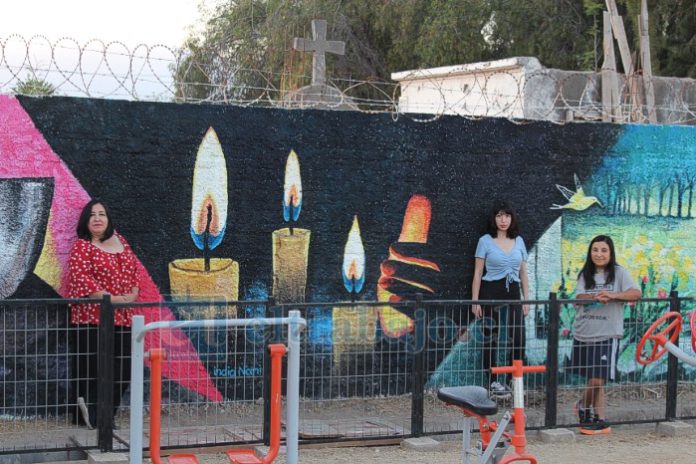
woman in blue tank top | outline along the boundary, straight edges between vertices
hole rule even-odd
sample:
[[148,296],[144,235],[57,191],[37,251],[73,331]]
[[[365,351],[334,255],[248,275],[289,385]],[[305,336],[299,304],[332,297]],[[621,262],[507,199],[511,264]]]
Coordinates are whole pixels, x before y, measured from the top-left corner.
[[[475,268],[472,286],[472,300],[519,300],[522,293],[523,300],[528,300],[527,252],[524,241],[519,235],[517,215],[508,202],[498,202],[492,207],[488,220],[488,233],[479,239],[475,255]],[[482,351],[482,364],[489,381],[491,395],[500,397],[509,396],[510,392],[506,381],[500,381],[490,373],[490,368],[497,366],[498,350],[498,342],[506,339],[511,346],[510,361],[524,358],[525,338],[524,316],[528,313],[528,305],[476,305],[471,308],[475,318],[484,318],[482,325],[484,336]],[[502,326],[507,333],[499,331]]]

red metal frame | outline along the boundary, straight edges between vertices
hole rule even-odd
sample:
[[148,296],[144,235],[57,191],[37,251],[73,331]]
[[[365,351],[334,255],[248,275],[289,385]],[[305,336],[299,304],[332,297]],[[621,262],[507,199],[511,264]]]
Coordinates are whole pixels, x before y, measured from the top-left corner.
[[270,399],[271,403],[270,432],[270,447],[268,453],[262,457],[258,457],[253,450],[245,449],[233,449],[226,452],[232,464],[251,464],[258,463],[267,464],[272,463],[277,456],[280,448],[281,428],[281,420],[282,398],[281,391],[282,369],[282,359],[286,352],[286,347],[282,344],[271,344],[269,347],[271,359],[271,388]]
[[[515,449],[514,453],[503,457],[499,464],[506,464],[518,461],[527,461],[533,464],[537,464],[537,458],[526,451],[526,432],[525,434],[526,421],[523,403],[519,404],[515,401],[513,412],[514,433],[511,435],[507,435]],[[504,367],[495,367],[490,370],[494,374],[512,374],[513,379],[522,378],[524,373],[542,373],[546,371],[546,366],[524,366],[521,360],[513,360],[513,365]],[[514,394],[516,398],[523,398],[523,392],[515,391]]]
[[[256,463],[269,464],[277,457],[280,449],[282,396],[281,388],[282,372],[282,359],[288,349],[282,344],[270,344],[269,348],[271,359],[271,414],[270,447],[268,453],[260,458],[253,450],[245,449],[231,449],[226,452],[232,464],[252,464]],[[162,373],[162,361],[166,356],[165,349],[152,349],[148,352],[151,363],[151,392],[150,437],[150,456],[153,464],[162,464],[160,453],[161,449],[160,437],[161,431],[161,395]],[[170,464],[198,464],[197,457],[192,454],[169,455],[168,460]]]
[[[666,313],[659,318],[650,326],[641,339],[636,349],[635,356],[638,363],[642,365],[647,365],[657,360],[667,352],[665,344],[668,340],[674,344],[682,328],[682,317],[680,313],[672,311]],[[643,349],[648,340],[653,341],[653,346],[650,354],[647,358],[642,358]],[[666,328],[659,332],[653,335],[653,334],[660,325],[671,318],[673,319]],[[692,327],[692,345],[694,344],[694,335]],[[692,316],[692,326],[693,328],[694,321]]]

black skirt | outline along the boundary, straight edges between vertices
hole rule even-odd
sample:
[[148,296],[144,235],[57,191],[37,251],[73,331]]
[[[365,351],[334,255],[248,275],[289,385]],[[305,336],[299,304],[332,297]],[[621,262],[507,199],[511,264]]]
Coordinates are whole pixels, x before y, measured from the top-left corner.
[[[524,361],[526,342],[524,316],[521,304],[485,304],[481,305],[484,319],[483,328],[482,366],[491,381],[495,378],[490,375],[490,368],[499,366],[498,359],[506,359],[506,364],[511,364],[512,360],[519,359]],[[505,279],[491,281],[482,280],[479,296],[479,300],[519,300],[521,295],[519,282],[510,282]],[[498,353],[499,345],[509,347],[509,353]],[[507,329],[501,333],[500,327],[504,327]],[[506,319],[500,320],[502,315],[506,315]],[[499,343],[505,339],[505,344]],[[510,376],[505,376],[508,380]]]

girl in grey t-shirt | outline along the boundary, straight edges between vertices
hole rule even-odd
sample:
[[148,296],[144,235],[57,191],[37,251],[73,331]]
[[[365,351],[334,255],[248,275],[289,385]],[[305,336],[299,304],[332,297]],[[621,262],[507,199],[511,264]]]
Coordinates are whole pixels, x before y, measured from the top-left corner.
[[625,268],[617,264],[613,241],[609,236],[600,235],[592,239],[588,251],[586,261],[578,277],[576,291],[576,299],[596,301],[578,307],[573,329],[574,337],[572,354],[569,370],[587,378],[587,385],[582,397],[575,406],[581,426],[580,432],[584,434],[609,434],[610,429],[605,420],[605,391],[604,386],[607,380],[614,380],[618,355],[618,342],[623,334],[623,309],[625,301],[634,301],[641,297],[641,292],[634,282]]

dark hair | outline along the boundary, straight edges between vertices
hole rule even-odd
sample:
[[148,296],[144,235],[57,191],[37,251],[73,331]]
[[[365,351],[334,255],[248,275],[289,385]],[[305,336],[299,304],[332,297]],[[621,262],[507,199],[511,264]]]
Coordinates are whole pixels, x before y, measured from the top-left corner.
[[496,201],[491,208],[488,219],[487,231],[493,238],[497,237],[498,229],[496,223],[496,216],[499,212],[503,212],[511,216],[511,221],[510,226],[507,231],[508,238],[515,238],[519,235],[518,220],[518,216],[510,204],[505,201]]
[[99,204],[104,208],[108,222],[107,227],[103,236],[100,240],[102,242],[110,238],[114,234],[114,229],[109,209],[104,202],[94,199],[85,205],[80,215],[76,228],[77,236],[81,239],[92,240],[91,232],[90,234],[88,227],[93,205]]
[[605,270],[605,284],[609,284],[614,282],[615,274],[615,267],[617,266],[614,243],[610,236],[606,235],[598,235],[592,239],[588,247],[587,255],[585,263],[578,276],[582,275],[585,282],[585,288],[588,289],[594,288],[596,285],[594,278],[596,271],[596,267],[591,258],[591,252],[593,244],[597,242],[603,242],[608,245],[610,252],[610,258]]

